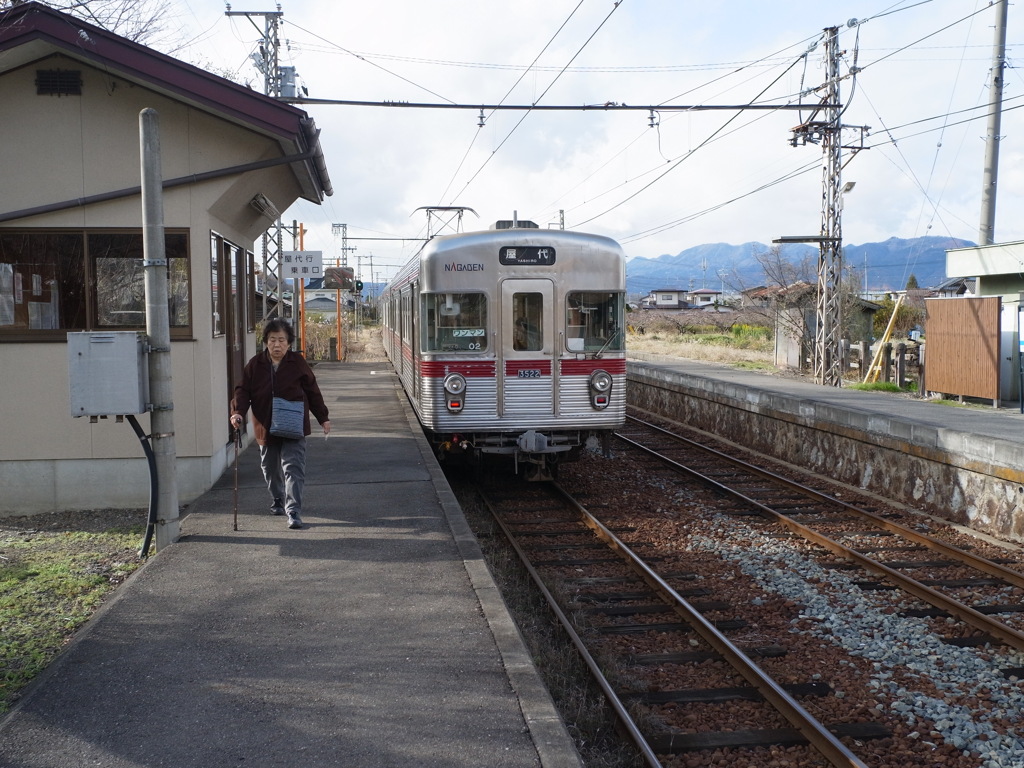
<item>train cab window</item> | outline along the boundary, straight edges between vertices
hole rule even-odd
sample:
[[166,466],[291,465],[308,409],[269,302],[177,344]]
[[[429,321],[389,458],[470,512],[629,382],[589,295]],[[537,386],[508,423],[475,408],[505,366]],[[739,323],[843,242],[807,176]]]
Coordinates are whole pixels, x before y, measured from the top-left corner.
[[543,295],[539,293],[514,293],[512,305],[513,323],[513,349],[517,351],[541,351],[543,347]]
[[624,349],[625,335],[622,331],[624,324],[624,294],[605,292],[569,292],[566,298],[566,349],[571,352],[587,352],[620,351]]
[[488,347],[487,324],[487,304],[486,295],[481,293],[448,293],[434,294],[428,293],[423,295],[423,348],[425,352],[485,351]]

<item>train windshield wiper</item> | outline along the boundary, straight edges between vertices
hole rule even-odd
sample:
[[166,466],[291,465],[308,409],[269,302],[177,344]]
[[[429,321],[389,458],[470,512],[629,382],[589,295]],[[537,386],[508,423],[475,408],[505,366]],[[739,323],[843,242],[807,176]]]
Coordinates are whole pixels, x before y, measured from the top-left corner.
[[596,358],[600,358],[601,356],[615,339],[616,339],[621,331],[621,328],[616,328],[613,332],[609,338],[601,348],[594,356]]

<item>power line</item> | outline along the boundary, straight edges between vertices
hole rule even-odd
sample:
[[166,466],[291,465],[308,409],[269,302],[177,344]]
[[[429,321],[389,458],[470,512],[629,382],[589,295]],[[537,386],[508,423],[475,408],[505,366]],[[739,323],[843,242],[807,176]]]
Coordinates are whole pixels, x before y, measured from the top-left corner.
[[432,95],[447,102],[452,103],[450,100],[426,87],[418,84],[407,78],[370,61],[356,53],[349,50],[321,36],[291,22],[291,26],[327,43],[333,47],[358,59],[382,71]]
[[[604,211],[573,226],[579,226],[585,224],[610,212],[623,205],[651,187],[677,168],[686,160],[691,157],[698,151],[713,141],[718,134],[725,130],[727,126],[739,117],[740,112],[736,113],[696,147],[677,160],[668,168],[640,189]],[[780,80],[803,57],[801,56],[781,73],[758,94],[758,98]],[[807,105],[787,105],[791,107],[807,109]]]
[[[558,36],[583,4],[583,0],[580,1],[547,42],[536,55],[530,67],[523,71],[499,102],[503,105],[505,101],[522,81],[544,53]],[[481,132],[476,131],[456,169],[447,184],[439,199],[444,199],[466,161]],[[479,127],[483,127],[486,121],[481,108],[479,123]],[[491,115],[495,114],[492,110]]]
[[807,173],[821,169],[819,160],[815,160],[774,180],[763,184],[754,189],[680,218],[621,238],[620,242],[626,244],[659,234],[713,212],[726,206]]
[[[565,72],[565,68],[575,60],[590,43],[611,17],[621,6],[624,0],[617,0],[610,11],[587,39],[583,43],[562,69],[551,81],[541,94],[537,97],[537,102],[544,98]],[[453,197],[452,202],[469,187],[522,124],[533,110],[531,107],[516,123],[497,146],[491,152],[478,169],[463,186],[460,192]]]
[[[320,99],[304,97],[278,99],[288,103],[302,105],[324,105],[416,109],[446,109],[506,111],[646,111],[679,112],[710,111],[748,111],[752,110],[775,111],[807,111],[810,107],[806,104],[771,104],[750,102],[741,104],[681,104],[631,105],[615,102],[608,102],[601,104],[552,105],[526,104],[511,105],[507,104],[462,104],[453,102],[443,103],[427,103],[423,102]],[[819,107],[828,105],[814,105]]]

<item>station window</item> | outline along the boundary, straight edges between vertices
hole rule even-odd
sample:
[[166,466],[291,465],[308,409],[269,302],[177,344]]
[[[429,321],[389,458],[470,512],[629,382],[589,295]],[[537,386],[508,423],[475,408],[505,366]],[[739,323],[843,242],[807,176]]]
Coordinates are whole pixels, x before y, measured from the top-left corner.
[[514,293],[512,299],[513,329],[513,349],[517,351],[541,351],[543,346],[543,295],[539,293]]
[[[117,328],[145,328],[144,268],[142,264],[142,230],[124,231],[100,230],[27,231],[5,230],[0,233],[0,340],[66,340],[66,331]],[[167,231],[164,236],[168,262],[170,322],[173,336],[189,336],[191,322],[188,233]]]
[[[244,330],[255,331],[257,316],[257,277],[254,254],[215,233],[211,233],[210,253],[211,305],[211,332],[214,337],[223,336],[231,332],[234,338],[239,338],[243,331],[242,323],[244,319]],[[272,301],[277,302],[276,293],[266,284],[262,289],[268,291]]]
[[622,351],[625,345],[624,322],[624,294],[607,292],[571,292],[566,295],[566,348],[572,352]]
[[488,349],[487,320],[487,297],[481,293],[455,293],[429,294],[423,295],[423,319],[422,326],[424,352],[463,351],[479,352]]
[[[96,306],[95,314],[96,326],[101,328],[142,327],[146,325],[145,308],[145,269],[143,265],[143,246],[141,234],[109,233],[90,233],[87,237],[88,251],[94,267]],[[169,322],[171,327],[183,328],[189,326],[189,267],[187,255],[187,237],[181,233],[165,235],[165,251],[168,263],[168,286]]]

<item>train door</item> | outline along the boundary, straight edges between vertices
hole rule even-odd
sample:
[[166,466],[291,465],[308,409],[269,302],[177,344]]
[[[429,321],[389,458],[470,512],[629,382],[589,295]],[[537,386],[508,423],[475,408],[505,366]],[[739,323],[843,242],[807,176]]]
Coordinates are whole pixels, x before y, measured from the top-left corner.
[[552,416],[554,412],[555,372],[552,365],[554,345],[554,287],[552,281],[545,279],[505,279],[501,284],[499,366],[501,386],[499,413],[504,416]]

